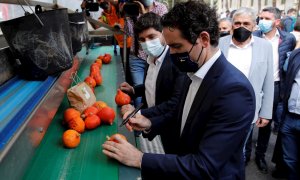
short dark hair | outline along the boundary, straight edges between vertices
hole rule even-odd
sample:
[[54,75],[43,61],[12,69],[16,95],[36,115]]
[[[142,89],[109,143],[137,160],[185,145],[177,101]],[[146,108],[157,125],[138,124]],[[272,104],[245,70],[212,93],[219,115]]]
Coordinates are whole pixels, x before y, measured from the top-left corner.
[[134,25],[134,32],[136,36],[137,36],[145,30],[150,29],[148,28],[153,28],[158,31],[161,32],[162,32],[162,26],[160,20],[161,20],[161,16],[152,12],[148,12],[150,13],[146,13],[139,17],[139,18],[135,24]]
[[281,19],[281,12],[278,8],[274,7],[267,7],[263,9],[262,12],[268,12],[274,14],[275,19]]
[[287,13],[288,14],[292,12],[295,12],[298,11],[294,8],[292,8],[288,10]]
[[229,18],[231,18],[232,20],[234,13],[238,10],[234,9],[236,10],[231,11]]
[[219,36],[218,23],[216,10],[214,8],[210,8],[208,5],[203,2],[197,1],[187,1],[189,2],[184,2],[176,4],[169,12],[162,17],[162,23],[163,27],[169,27],[176,28],[180,30],[183,37],[191,43],[194,44],[197,38],[201,32],[205,31],[210,34],[210,44],[217,47]]

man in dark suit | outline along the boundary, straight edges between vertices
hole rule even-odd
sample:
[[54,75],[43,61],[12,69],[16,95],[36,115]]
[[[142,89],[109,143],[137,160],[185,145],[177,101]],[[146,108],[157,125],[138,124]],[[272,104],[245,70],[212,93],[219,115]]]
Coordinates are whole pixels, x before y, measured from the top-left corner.
[[245,179],[245,171],[242,151],[244,142],[255,113],[255,97],[253,89],[249,81],[243,74],[227,61],[217,46],[219,34],[216,11],[203,2],[193,1],[178,3],[162,18],[163,34],[169,47],[173,62],[177,65],[179,69],[188,73],[189,78],[179,88],[183,88],[183,93],[177,109],[177,115],[172,118],[159,122],[150,120],[138,114],[126,124],[126,128],[142,130],[150,138],[164,131],[166,126],[174,129],[173,139],[177,140],[177,146],[174,146],[175,154],[167,154],[163,155],[157,154],[142,153],[130,144],[118,137],[120,143],[108,142],[103,143],[103,153],[129,166],[140,168],[143,179]]
[[[132,87],[126,82],[121,83],[120,88],[123,91],[133,96],[142,97],[142,101],[144,105],[140,112],[144,116],[154,121],[162,121],[168,115],[170,116],[175,109],[179,101],[179,98],[182,93],[182,88],[178,88],[183,82],[185,73],[180,72],[178,68],[174,65],[170,59],[169,48],[166,44],[162,34],[161,16],[151,12],[145,14],[140,17],[135,24],[134,29],[142,48],[147,54],[147,65],[145,71],[145,79],[143,84]],[[168,130],[160,134],[165,153],[173,153],[172,142],[169,136],[170,134]],[[132,105],[124,105],[121,109],[122,114],[128,111],[131,112],[135,109]],[[159,143],[159,138],[154,141]],[[141,139],[139,140],[143,141],[145,140]]]
[[300,89],[300,49],[294,50],[289,57],[288,64],[288,68],[286,74],[286,83],[285,89],[283,93],[283,116],[282,114],[283,119],[282,126],[280,130],[282,135],[281,137],[282,139],[283,159],[287,167],[288,171],[288,179],[293,180],[300,179],[300,174],[299,170],[300,166],[300,111],[299,103],[300,99],[299,93]]

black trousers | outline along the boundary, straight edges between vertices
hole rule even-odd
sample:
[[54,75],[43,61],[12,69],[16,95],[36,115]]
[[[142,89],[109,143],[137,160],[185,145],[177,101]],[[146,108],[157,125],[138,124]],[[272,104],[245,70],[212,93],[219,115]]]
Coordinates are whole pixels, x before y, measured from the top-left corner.
[[[269,142],[270,137],[271,133],[271,122],[269,122],[267,126],[260,128],[259,129],[257,143],[256,149],[256,153],[255,153],[257,157],[265,157],[265,153],[266,153]],[[280,98],[280,86],[279,82],[275,82],[274,85],[274,92],[273,111],[273,115],[272,120],[274,121],[281,122],[277,119],[281,119],[282,107],[278,108],[279,103],[282,105]],[[279,111],[281,112],[278,112]]]
[[[264,158],[266,153],[269,142],[270,137],[271,133],[271,122],[269,122],[267,126],[259,128],[258,133],[258,137],[256,147],[256,152],[255,150],[256,157],[260,158]],[[275,82],[274,85],[274,92],[273,111],[273,118],[271,119],[280,118],[281,116],[282,107],[281,107],[278,109],[280,102],[280,86],[279,82]],[[246,147],[246,154],[245,152],[246,157],[250,157],[252,149],[252,132],[251,135],[247,142]],[[280,113],[277,112],[279,109]]]

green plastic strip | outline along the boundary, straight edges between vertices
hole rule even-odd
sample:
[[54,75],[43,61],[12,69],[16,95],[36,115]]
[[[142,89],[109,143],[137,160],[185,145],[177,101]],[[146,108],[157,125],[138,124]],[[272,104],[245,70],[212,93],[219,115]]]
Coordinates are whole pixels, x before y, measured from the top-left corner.
[[[63,117],[63,113],[69,106],[66,96],[62,102],[60,107],[45,135],[26,171],[24,178],[29,180],[38,179],[48,179],[71,180],[92,179],[111,180],[115,180],[119,179],[119,166],[123,166],[116,161],[108,158],[102,153],[102,145],[106,139],[106,135],[111,135],[117,132],[118,121],[120,121],[119,109],[116,105],[114,99],[118,85],[118,74],[120,74],[117,70],[120,65],[120,59],[118,56],[114,56],[112,46],[103,46],[89,51],[89,54],[81,64],[78,74],[82,81],[89,75],[90,70],[90,66],[100,54],[108,53],[112,55],[112,62],[109,64],[103,64],[102,67],[101,72],[103,79],[103,85],[95,88],[95,92],[97,99],[105,102],[116,111],[117,115],[116,119],[112,126],[106,125],[102,125],[96,129],[84,132],[81,136],[81,143],[77,148],[73,149],[64,148],[62,142],[62,135],[66,128],[61,124]],[[135,168],[129,168],[129,173],[131,170],[134,174],[135,179],[139,174]],[[133,136],[131,132],[130,136]]]

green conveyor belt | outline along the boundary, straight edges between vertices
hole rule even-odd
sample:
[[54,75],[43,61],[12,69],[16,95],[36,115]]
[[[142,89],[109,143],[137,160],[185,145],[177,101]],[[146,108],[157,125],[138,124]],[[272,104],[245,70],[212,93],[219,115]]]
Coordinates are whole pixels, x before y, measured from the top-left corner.
[[[81,143],[77,148],[73,149],[64,148],[61,139],[63,133],[65,129],[61,124],[64,110],[68,108],[69,106],[66,96],[64,98],[41,143],[37,149],[33,158],[28,165],[24,179],[31,180],[37,179],[38,180],[75,180],[90,179],[107,180],[130,179],[135,179],[139,176],[139,172],[137,169],[125,167],[114,160],[107,158],[102,152],[101,146],[106,139],[106,136],[118,132],[118,125],[121,121],[120,110],[115,104],[114,99],[118,85],[124,78],[121,69],[120,56],[114,56],[112,46],[105,46],[90,50],[89,54],[81,64],[78,74],[82,81],[89,75],[90,69],[90,65],[100,54],[109,53],[112,55],[112,62],[107,65],[103,64],[101,72],[103,77],[103,85],[95,88],[96,99],[105,101],[108,105],[116,110],[117,116],[115,121],[112,126],[106,125],[102,125],[96,129],[87,131],[81,135]],[[135,143],[133,134],[121,129],[122,133],[125,134],[131,143]]]

